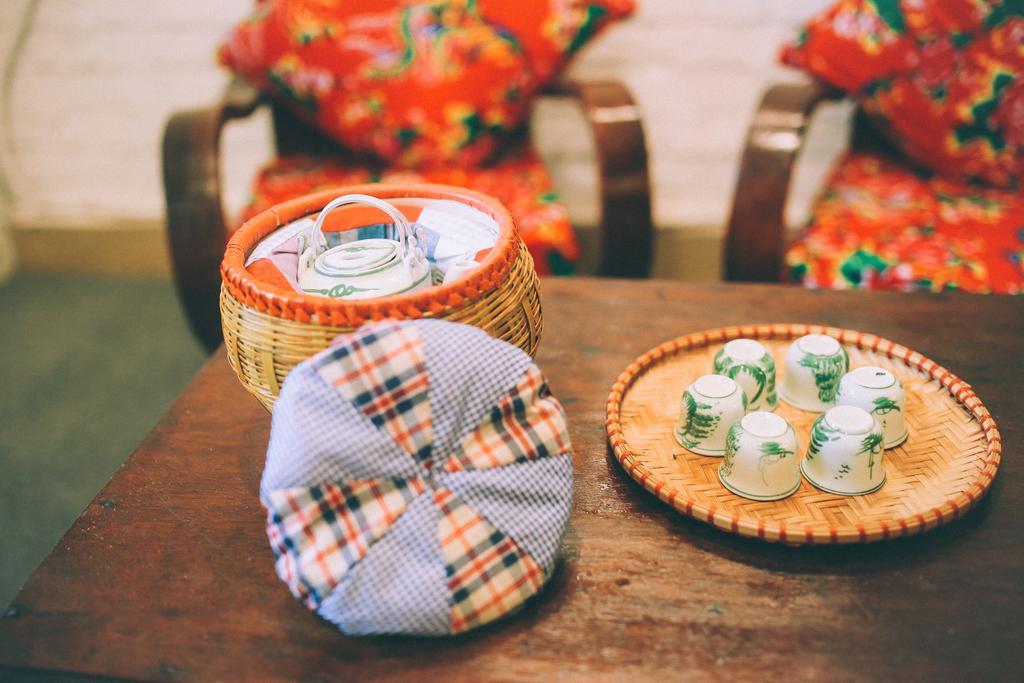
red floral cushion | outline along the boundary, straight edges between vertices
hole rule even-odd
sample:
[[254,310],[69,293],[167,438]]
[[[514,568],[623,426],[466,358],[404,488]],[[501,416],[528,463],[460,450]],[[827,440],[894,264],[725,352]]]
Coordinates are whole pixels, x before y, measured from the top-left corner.
[[255,181],[252,201],[242,214],[244,220],[278,203],[316,191],[342,185],[375,182],[429,182],[468,187],[499,199],[509,210],[534,259],[538,274],[570,274],[580,254],[579,246],[566,210],[557,200],[550,177],[535,151],[527,144],[507,150],[494,165],[472,169],[453,167],[436,167],[420,170],[394,169],[376,172],[357,166],[347,165],[337,158],[293,157],[276,158],[264,167]]
[[611,20],[630,14],[634,0],[320,0],[264,0],[256,5],[253,15],[233,31],[219,50],[220,61],[241,77],[278,98],[350,149],[373,153],[390,162],[410,167],[444,163],[478,164],[494,152],[502,134],[523,124],[535,93],[553,78],[574,52]]
[[794,43],[783,48],[782,60],[854,95],[872,119],[911,158],[929,169],[952,178],[982,180],[997,186],[1016,186],[1024,175],[1024,1],[1009,0],[841,0],[811,20]]
[[1024,291],[1024,197],[1019,192],[990,188],[918,174],[895,161],[879,155],[851,153],[841,162],[814,208],[810,225],[789,249],[786,258],[790,279],[811,287],[836,288],[959,290],[980,293],[1018,294]]

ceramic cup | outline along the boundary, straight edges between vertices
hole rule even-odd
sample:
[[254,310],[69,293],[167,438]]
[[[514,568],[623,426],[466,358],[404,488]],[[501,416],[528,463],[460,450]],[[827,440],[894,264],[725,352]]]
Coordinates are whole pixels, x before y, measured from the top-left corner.
[[797,438],[794,430],[782,417],[766,411],[750,412],[733,425],[728,433],[724,459],[719,468],[719,479],[725,488],[742,497],[754,500],[769,501],[784,498],[794,493],[800,485]]
[[849,357],[844,347],[834,337],[818,334],[808,334],[794,341],[788,349],[785,360],[785,370],[779,390],[780,397],[788,403],[800,409],[815,412],[823,412],[835,405],[835,397],[841,377],[848,371]]
[[761,343],[750,339],[736,339],[727,343],[717,353],[714,360],[713,373],[728,376],[739,384],[746,395],[748,411],[766,410],[771,412],[777,407],[778,401],[776,390],[776,372],[774,360]]
[[726,438],[729,428],[746,413],[746,399],[742,390],[734,380],[720,375],[704,375],[689,385],[683,393],[681,404],[681,420],[675,431],[676,440],[684,447],[698,454],[719,457],[724,455]]
[[883,485],[886,477],[883,465],[883,439],[881,425],[869,412],[855,406],[835,406],[817,419],[812,426],[808,451],[801,465],[802,474],[812,484],[823,491],[845,495],[858,495],[873,492]]
[[881,423],[885,448],[892,448],[903,442],[907,437],[908,433],[904,420],[905,394],[901,382],[890,372],[882,368],[873,366],[863,366],[855,369],[844,375],[840,382],[836,400],[837,405],[849,405],[861,408],[872,414]]

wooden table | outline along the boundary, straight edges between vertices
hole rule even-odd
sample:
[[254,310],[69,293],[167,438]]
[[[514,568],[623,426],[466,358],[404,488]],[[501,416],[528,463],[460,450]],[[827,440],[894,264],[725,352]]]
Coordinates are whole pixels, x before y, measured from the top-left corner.
[[[1024,298],[840,293],[767,286],[713,286],[576,279],[544,281],[546,333],[538,360],[568,411],[575,449],[576,501],[558,572],[542,595],[510,619],[456,639],[348,638],[298,604],[275,576],[257,495],[270,418],[237,384],[222,354],[216,354],[27,582],[0,624],[0,679],[57,671],[128,679],[438,679],[475,680],[727,678],[874,679],[1019,679],[1024,666],[1024,460],[1016,456],[1024,437],[1024,365],[1021,361]],[[790,548],[732,536],[675,513],[634,484],[608,455],[603,426],[606,393],[621,369],[638,354],[666,339],[703,328],[750,322],[818,322],[874,332],[920,350],[971,382],[996,417],[1005,443],[1004,463],[988,497],[965,518],[923,536],[869,546]]]

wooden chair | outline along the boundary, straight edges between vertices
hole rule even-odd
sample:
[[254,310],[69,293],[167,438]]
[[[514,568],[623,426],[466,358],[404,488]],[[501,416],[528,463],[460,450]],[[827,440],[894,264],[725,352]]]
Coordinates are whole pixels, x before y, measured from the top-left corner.
[[[210,107],[177,113],[168,121],[163,140],[163,170],[167,207],[168,239],[177,289],[189,323],[201,343],[211,352],[222,342],[218,300],[220,285],[219,267],[231,228],[224,215],[220,179],[219,141],[226,122],[247,117],[262,105],[272,106],[276,151],[282,155],[307,153],[337,146],[240,80],[230,82],[221,100]],[[597,151],[600,203],[598,273],[603,276],[638,278],[649,276],[653,238],[647,158],[643,128],[638,108],[624,85],[613,81],[569,81],[548,90],[545,95],[576,100],[582,108],[592,132]]]
[[[741,162],[725,239],[724,274],[728,281],[778,282],[782,276],[786,243],[785,211],[790,189],[793,166],[805,142],[808,124],[816,107],[823,102],[843,99],[843,92],[817,82],[798,84],[779,84],[769,87],[763,97],[750,125]],[[862,114],[858,110],[852,123],[850,148],[859,151],[873,151],[892,148],[868,126]]]

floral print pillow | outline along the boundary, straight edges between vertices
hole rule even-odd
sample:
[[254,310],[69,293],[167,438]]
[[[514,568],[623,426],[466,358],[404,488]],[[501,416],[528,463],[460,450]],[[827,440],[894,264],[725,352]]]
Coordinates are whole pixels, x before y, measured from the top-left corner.
[[842,89],[857,99],[874,122],[913,160],[932,171],[952,178],[979,181],[1002,187],[1018,187],[1024,174],[1024,0],[841,0],[811,20],[793,43],[782,48],[782,60]]
[[236,74],[288,104],[290,108],[352,150],[372,153],[387,161],[409,168],[442,164],[473,165],[487,160],[496,150],[504,134],[519,127],[527,117],[534,94],[557,75],[572,54],[610,21],[630,14],[634,0],[265,0],[258,2],[252,15],[233,30],[219,50],[219,60]]
[[908,168],[906,164],[878,153],[852,152],[842,159],[815,205],[809,225],[787,251],[785,264],[790,279],[809,287],[841,289],[854,288],[897,290],[960,290],[973,293],[1024,294],[1024,194],[1014,189],[995,188],[949,179]]

